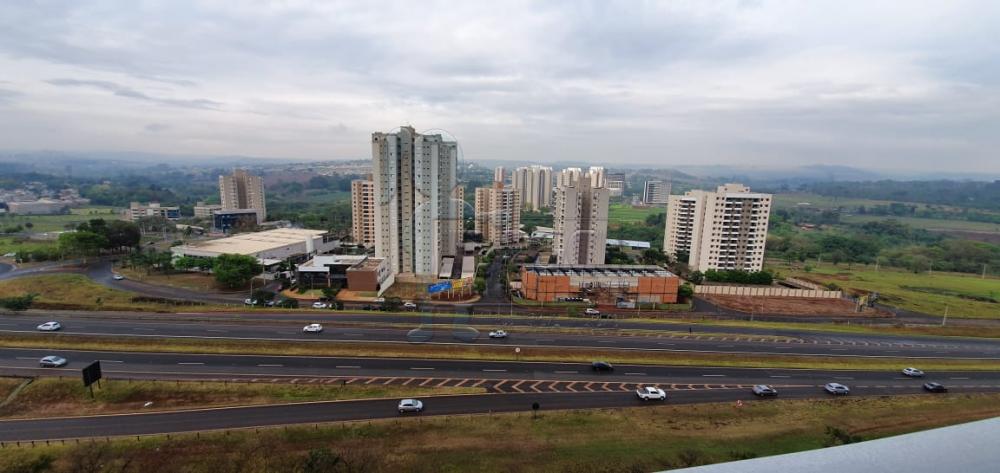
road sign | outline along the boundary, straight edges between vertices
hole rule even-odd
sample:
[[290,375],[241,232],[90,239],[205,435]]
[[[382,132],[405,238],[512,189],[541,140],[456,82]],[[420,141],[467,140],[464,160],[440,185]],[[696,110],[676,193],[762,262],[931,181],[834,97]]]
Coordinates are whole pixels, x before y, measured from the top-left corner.
[[102,374],[101,370],[100,361],[95,361],[89,365],[82,370],[82,374],[84,386],[88,387],[102,378]]
[[459,289],[463,288],[464,280],[460,279],[456,279],[458,280],[452,280],[451,283],[451,288],[454,289]]
[[452,285],[451,281],[444,281],[433,284],[429,285],[428,286],[427,290],[429,294],[434,294],[446,291],[451,289]]

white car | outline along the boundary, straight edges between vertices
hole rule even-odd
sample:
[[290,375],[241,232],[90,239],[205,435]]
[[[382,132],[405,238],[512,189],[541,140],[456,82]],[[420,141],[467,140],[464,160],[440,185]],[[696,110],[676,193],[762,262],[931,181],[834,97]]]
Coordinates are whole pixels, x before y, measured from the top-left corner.
[[404,308],[408,310],[416,310],[418,306],[417,305],[416,303],[410,302],[405,302],[403,305]]
[[849,388],[845,385],[838,383],[833,382],[825,385],[824,387],[825,391],[831,394],[838,395],[846,395],[850,393]]
[[122,275],[120,274],[114,274],[113,277],[114,280],[123,280],[126,278]]
[[65,358],[57,356],[45,356],[40,361],[40,367],[51,367],[53,368],[65,366],[68,362]]
[[595,315],[600,315],[600,311],[596,309],[592,308],[589,308],[585,309],[585,314],[588,315],[597,316]]
[[12,258],[16,257],[16,253],[12,252],[11,252],[4,254],[3,257],[8,258]]
[[652,400],[656,400],[665,401],[666,397],[665,391],[657,387],[649,386],[641,386],[636,390],[636,394],[638,398],[644,401]]
[[769,397],[778,396],[778,391],[771,386],[767,385],[756,385],[752,387],[752,391],[756,396],[761,397]]
[[244,300],[244,304],[250,306],[257,305],[258,301],[254,299],[248,298]]
[[312,308],[317,309],[322,309],[329,308],[327,304],[323,302],[315,302],[312,304]]
[[506,338],[508,335],[506,331],[502,330],[495,330],[490,332],[489,333],[489,338],[495,338],[499,339]]
[[399,402],[398,406],[398,410],[400,414],[407,412],[421,412],[423,409],[423,404],[421,401],[414,399],[404,399]]
[[61,329],[61,324],[56,321],[50,321],[39,325],[35,328],[40,331],[57,331]]
[[317,323],[313,323],[313,324],[306,325],[303,329],[304,334],[305,333],[319,333],[323,331],[323,329],[322,325]]
[[909,377],[923,377],[925,373],[921,370],[913,367],[907,367],[902,370],[902,374],[903,374]]

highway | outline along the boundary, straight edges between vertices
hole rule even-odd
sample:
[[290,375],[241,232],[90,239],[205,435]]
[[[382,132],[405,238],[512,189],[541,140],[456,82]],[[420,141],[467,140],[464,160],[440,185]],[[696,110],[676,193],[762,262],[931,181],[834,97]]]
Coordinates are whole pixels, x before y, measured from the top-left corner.
[[[291,341],[317,343],[387,343],[472,344],[485,346],[578,348],[610,350],[635,350],[677,352],[907,358],[1000,359],[1000,340],[945,337],[908,337],[697,326],[698,333],[688,333],[685,325],[600,320],[511,318],[479,316],[469,319],[429,315],[425,317],[398,315],[356,314],[315,314],[300,314],[264,317],[243,315],[236,319],[226,317],[185,319],[179,316],[143,316],[138,321],[119,316],[29,315],[0,316],[0,333],[37,333],[35,326],[49,320],[59,320],[64,326],[62,334],[126,337],[151,337]],[[318,321],[326,324],[324,332],[317,334],[301,332],[303,324]],[[501,327],[510,334],[506,339],[489,339],[486,332]],[[379,328],[357,324],[387,324],[400,326]],[[475,330],[456,323],[468,320],[475,325]],[[720,330],[743,333],[711,333]],[[644,330],[639,334],[621,330]]]

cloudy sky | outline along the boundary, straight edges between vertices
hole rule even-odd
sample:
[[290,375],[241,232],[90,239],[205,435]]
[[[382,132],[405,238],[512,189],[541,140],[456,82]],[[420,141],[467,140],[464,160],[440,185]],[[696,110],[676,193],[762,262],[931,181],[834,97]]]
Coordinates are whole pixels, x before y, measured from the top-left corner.
[[609,164],[845,164],[880,169],[1000,170],[1000,1],[683,1],[669,2],[556,1],[346,2],[322,1],[59,1],[7,1],[0,5],[0,149],[98,150],[325,159],[369,157],[369,133],[403,124],[448,130],[461,141],[466,157],[542,162],[567,160]]

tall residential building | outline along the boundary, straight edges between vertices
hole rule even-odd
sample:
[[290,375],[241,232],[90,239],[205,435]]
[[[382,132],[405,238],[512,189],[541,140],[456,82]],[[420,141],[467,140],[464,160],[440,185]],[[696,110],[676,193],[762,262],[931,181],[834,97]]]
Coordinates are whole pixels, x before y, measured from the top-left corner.
[[669,197],[663,251],[675,257],[679,254],[688,254],[687,262],[691,269],[701,271],[712,269],[758,271],[762,270],[772,194],[752,193],[749,188],[740,184],[731,183],[721,186],[714,192],[695,190]]
[[475,190],[475,232],[483,236],[484,242],[493,244],[495,246],[506,246],[515,244],[519,241],[520,215],[520,203],[519,192],[515,189],[509,187],[505,188],[501,183],[497,182],[491,187],[480,187]]
[[504,173],[505,175],[505,170],[503,166],[499,166],[494,168],[494,182],[504,183],[505,178]]
[[609,196],[608,189],[601,187],[592,187],[590,176],[583,176],[573,185],[557,187],[555,191],[553,252],[556,256],[558,264],[592,265],[605,263],[605,248],[607,237],[607,227]]
[[643,196],[643,203],[651,205],[660,205],[668,203],[671,190],[671,183],[658,180],[649,180],[645,182]]
[[601,166],[591,166],[588,171],[587,175],[591,178],[591,187],[607,187],[607,178],[605,168]]
[[609,195],[612,197],[621,197],[624,192],[626,184],[625,185],[626,177],[624,173],[609,173],[606,178],[606,186],[609,191]]
[[535,165],[528,167],[518,167],[512,174],[512,187],[518,191],[522,208],[535,211],[551,206],[552,192],[552,168]]
[[352,230],[353,241],[368,248],[374,247],[376,238],[375,211],[375,189],[373,180],[352,180],[351,186]]
[[261,177],[252,175],[241,169],[236,169],[232,175],[224,176],[219,176],[219,184],[222,210],[252,209],[256,211],[258,225],[266,220],[266,207],[263,181]]
[[418,134],[412,127],[404,126],[394,133],[372,133],[372,162],[375,199],[375,247],[377,256],[387,258],[392,272],[437,276],[444,256],[455,256],[462,239],[463,190],[456,181],[458,152],[456,141],[446,141],[440,134],[428,135]]
[[569,167],[571,168],[566,168],[560,171],[557,177],[556,187],[567,187],[576,185],[583,174],[582,169],[577,167]]

